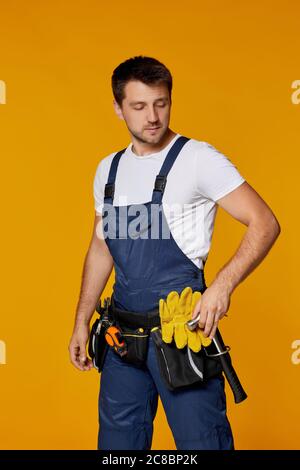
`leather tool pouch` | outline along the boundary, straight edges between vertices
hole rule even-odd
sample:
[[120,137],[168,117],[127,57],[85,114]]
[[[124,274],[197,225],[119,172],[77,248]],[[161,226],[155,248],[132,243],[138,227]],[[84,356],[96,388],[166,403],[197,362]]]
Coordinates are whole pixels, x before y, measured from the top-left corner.
[[90,334],[88,346],[88,353],[93,362],[95,368],[100,372],[102,371],[106,354],[108,350],[109,346],[105,339],[105,328],[102,323],[101,314],[100,317],[93,323]]
[[161,323],[160,322],[157,310],[155,310],[146,314],[141,314],[134,312],[125,311],[115,307],[114,299],[112,296],[111,306],[112,317],[116,325],[120,330],[127,347],[127,353],[120,359],[126,363],[132,364],[138,367],[143,367],[146,361],[148,349],[150,332],[151,328]]
[[127,353],[121,358],[124,362],[132,364],[138,367],[142,367],[146,360],[148,347],[149,335],[150,334],[141,328],[131,328],[123,326],[117,324],[121,331],[124,340],[127,346]]
[[[174,340],[170,343],[166,343],[162,340],[161,329],[157,328],[151,332],[151,336],[155,345],[156,354],[161,375],[165,382],[168,389],[172,391],[178,388],[192,385],[202,383],[210,378],[222,373],[222,367],[218,359],[208,357],[203,348],[197,353],[194,352],[187,346],[181,349],[177,348]],[[205,349],[208,351],[211,345]]]

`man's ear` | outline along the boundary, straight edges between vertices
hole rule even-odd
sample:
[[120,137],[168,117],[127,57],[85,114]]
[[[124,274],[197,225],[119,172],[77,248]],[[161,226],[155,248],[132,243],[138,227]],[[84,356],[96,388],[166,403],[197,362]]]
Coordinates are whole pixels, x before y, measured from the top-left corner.
[[124,120],[124,119],[121,107],[118,104],[114,98],[113,103],[113,105],[116,113],[119,118],[119,119]]

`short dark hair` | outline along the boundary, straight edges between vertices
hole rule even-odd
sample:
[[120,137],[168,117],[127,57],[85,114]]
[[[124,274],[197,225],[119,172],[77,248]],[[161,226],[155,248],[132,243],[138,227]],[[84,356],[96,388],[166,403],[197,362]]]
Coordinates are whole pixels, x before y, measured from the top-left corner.
[[170,72],[164,64],[154,58],[140,55],[126,60],[116,67],[113,73],[111,80],[112,87],[114,98],[120,107],[124,98],[124,88],[128,81],[133,80],[138,80],[148,85],[162,83],[166,83],[169,91],[170,100],[171,100],[172,82],[172,76]]

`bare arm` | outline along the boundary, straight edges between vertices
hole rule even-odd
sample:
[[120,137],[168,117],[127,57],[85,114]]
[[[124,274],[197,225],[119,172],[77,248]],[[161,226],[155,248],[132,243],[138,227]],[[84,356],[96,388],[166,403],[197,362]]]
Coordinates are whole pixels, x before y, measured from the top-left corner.
[[217,274],[216,280],[232,293],[239,283],[243,281],[261,262],[265,257],[279,235],[281,229],[277,219],[269,207],[258,194],[249,184],[245,182],[237,189],[218,201],[218,204],[236,219],[248,227],[239,247],[234,255]]
[[242,185],[224,197],[217,201],[219,205],[237,220],[247,226],[247,230],[236,252],[217,274],[215,279],[202,296],[193,313],[193,319],[200,313],[200,319],[199,324],[200,328],[204,328],[205,335],[212,337],[214,336],[219,320],[224,316],[228,309],[230,304],[230,297],[236,287],[258,266],[268,253],[280,233],[280,226],[273,212],[265,202],[253,188],[246,181]]
[[89,334],[89,323],[94,312],[98,300],[101,295],[113,268],[113,260],[108,249],[105,240],[101,237],[102,227],[101,229],[102,220],[101,216],[95,214],[94,224],[92,237],[85,259],[84,263],[80,293],[76,311],[73,334],[69,346],[70,358],[73,365],[81,370],[88,370],[92,367],[92,363],[87,359],[86,352],[86,346]]
[[91,318],[95,310],[96,304],[104,288],[111,273],[113,265],[113,260],[107,247],[106,241],[99,236],[101,228],[101,216],[96,214],[95,218],[92,238],[86,255],[84,263],[80,293],[76,312],[75,327],[84,324],[89,324]]

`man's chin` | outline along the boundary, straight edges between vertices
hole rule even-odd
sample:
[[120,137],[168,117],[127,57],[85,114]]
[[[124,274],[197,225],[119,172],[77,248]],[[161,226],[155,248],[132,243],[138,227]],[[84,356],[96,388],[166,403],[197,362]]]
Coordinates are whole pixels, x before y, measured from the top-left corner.
[[147,144],[159,144],[165,136],[166,130],[160,127],[156,132],[151,135],[151,132],[147,131],[146,129],[141,132],[143,133],[132,133],[139,141],[144,143]]
[[151,131],[145,130],[143,134],[144,139],[148,142],[151,143],[159,143],[164,136],[165,135],[165,131],[162,130],[162,128],[158,128],[155,132],[152,133]]

